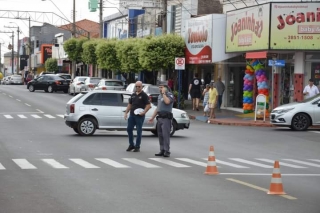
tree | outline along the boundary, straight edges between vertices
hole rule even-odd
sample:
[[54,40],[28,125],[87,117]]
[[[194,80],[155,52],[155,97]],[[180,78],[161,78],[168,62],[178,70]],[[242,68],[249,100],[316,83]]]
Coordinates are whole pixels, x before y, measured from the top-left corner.
[[121,65],[121,71],[126,73],[133,72],[138,72],[142,70],[142,68],[139,62],[139,54],[141,42],[141,39],[132,38],[128,38],[130,39],[122,40],[117,42],[116,47],[117,57]]
[[99,43],[96,48],[97,62],[100,68],[107,69],[107,70],[116,71],[120,70],[120,66],[121,66],[120,62],[117,57],[116,46],[117,41],[113,39],[111,40],[105,40]]
[[175,57],[183,57],[184,55],[185,44],[184,40],[181,36],[173,34],[167,34],[161,36],[144,39],[141,46],[139,57],[139,61],[142,67],[147,70],[152,71],[150,70],[169,69],[174,69],[174,61]]
[[73,61],[82,61],[82,58],[81,58],[83,50],[82,47],[83,43],[88,39],[84,38],[78,39],[76,38],[73,38],[66,40],[63,46],[65,51],[67,54],[69,59],[70,59]]
[[83,48],[82,57],[83,62],[87,64],[97,64],[96,46],[98,45],[99,41],[98,39],[93,39],[95,40],[90,40],[83,43],[82,48]]
[[45,67],[46,71],[53,72],[57,72],[59,70],[57,62],[57,59],[53,58],[48,58],[45,62]]

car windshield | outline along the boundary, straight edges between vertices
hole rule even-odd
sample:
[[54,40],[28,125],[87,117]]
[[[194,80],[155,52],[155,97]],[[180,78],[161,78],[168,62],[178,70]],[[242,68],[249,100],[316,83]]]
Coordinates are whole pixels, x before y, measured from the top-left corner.
[[65,79],[71,79],[71,76],[69,75],[58,75],[61,77]]
[[160,92],[159,88],[155,86],[150,86],[146,88],[146,92],[152,94],[159,94]]
[[90,83],[100,83],[98,82],[102,79],[100,78],[90,78]]
[[314,96],[301,101],[298,102],[300,103],[305,103],[314,101],[316,99],[320,98],[320,94],[318,94]]
[[105,85],[108,86],[123,86],[123,82],[119,81],[105,81]]
[[58,76],[49,76],[51,77],[55,80],[65,80],[65,78]]
[[81,81],[83,82],[87,79],[85,78],[78,78],[78,81]]

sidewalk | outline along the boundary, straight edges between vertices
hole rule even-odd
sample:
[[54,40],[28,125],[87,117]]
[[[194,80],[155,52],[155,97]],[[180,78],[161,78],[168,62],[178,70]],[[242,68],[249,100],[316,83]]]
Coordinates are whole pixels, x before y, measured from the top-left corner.
[[[216,118],[210,120],[210,124],[224,125],[243,126],[249,126],[270,127],[274,127],[274,125],[270,124],[270,120],[267,117],[265,122],[261,120],[254,121],[254,117],[253,113],[249,114],[243,114],[243,113],[222,108],[220,112],[219,113],[216,109]],[[188,114],[190,119],[193,119],[198,120],[204,122],[208,122],[208,117],[204,117],[203,114],[203,109],[202,105],[200,106],[199,111],[193,111],[192,109],[192,105],[191,101],[185,99],[186,109],[184,109]]]

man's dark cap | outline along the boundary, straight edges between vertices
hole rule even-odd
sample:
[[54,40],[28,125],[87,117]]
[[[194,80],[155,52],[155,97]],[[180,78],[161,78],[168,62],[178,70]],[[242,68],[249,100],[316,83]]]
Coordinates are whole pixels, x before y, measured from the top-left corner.
[[313,79],[309,79],[309,82],[314,82]]

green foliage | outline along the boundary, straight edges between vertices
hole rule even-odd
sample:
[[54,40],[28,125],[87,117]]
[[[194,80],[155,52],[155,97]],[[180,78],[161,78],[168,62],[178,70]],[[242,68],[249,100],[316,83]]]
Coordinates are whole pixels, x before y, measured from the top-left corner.
[[130,72],[138,72],[142,70],[142,68],[139,62],[139,56],[140,44],[139,39],[133,38],[132,38],[124,40],[118,41],[116,45],[117,57],[121,65],[121,71],[129,73]]
[[70,59],[73,61],[82,61],[82,57],[81,59],[82,53],[83,51],[82,46],[85,41],[87,41],[88,40],[84,38],[80,39],[72,38],[66,41],[65,41],[63,46],[65,51],[67,54],[69,59]]
[[139,61],[142,67],[147,70],[152,71],[150,70],[168,69],[174,69],[174,61],[175,57],[180,57],[184,56],[185,43],[182,37],[177,35],[171,34],[167,34],[161,36],[144,39],[141,46],[139,57]]
[[59,71],[58,70],[58,68],[57,59],[53,58],[48,58],[45,62],[45,67],[46,71],[53,72]]
[[[178,97],[179,93],[176,89],[174,92],[173,90],[173,94],[174,96],[176,101],[175,102],[173,106],[174,108],[178,108]],[[180,93],[180,109],[185,109],[185,104],[184,100],[185,101],[184,97],[182,93]]]
[[96,48],[99,42],[98,38],[93,40],[90,40],[86,42],[84,42],[82,46],[83,50],[82,57],[83,62],[87,64],[97,64],[97,61]]
[[108,70],[115,71],[120,70],[121,66],[119,59],[117,58],[117,54],[116,47],[117,41],[115,40],[104,40],[106,41],[99,42],[98,46],[97,44],[96,52],[95,52],[98,58],[97,57],[97,62],[100,68],[103,68]]

